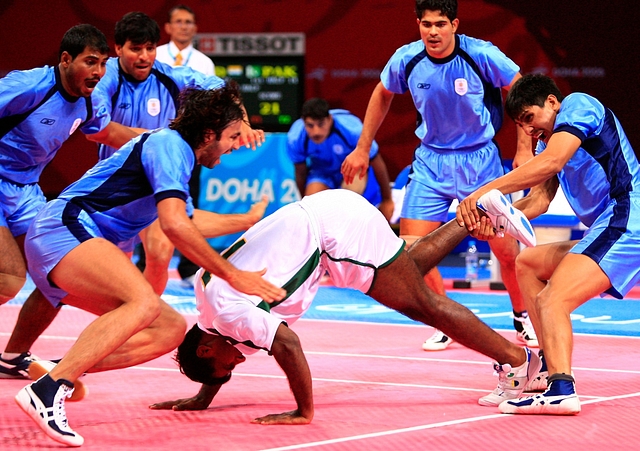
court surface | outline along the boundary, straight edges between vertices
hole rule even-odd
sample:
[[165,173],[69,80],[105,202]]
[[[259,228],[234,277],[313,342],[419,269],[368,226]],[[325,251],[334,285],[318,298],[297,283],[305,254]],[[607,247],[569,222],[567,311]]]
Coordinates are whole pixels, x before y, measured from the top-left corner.
[[[207,411],[191,412],[154,411],[147,408],[150,403],[195,395],[200,387],[179,373],[170,354],[135,368],[86,375],[83,380],[90,390],[84,401],[66,404],[70,425],[85,438],[84,450],[172,449],[243,450],[453,450],[516,449],[520,451],[546,449],[579,449],[636,450],[640,441],[640,329],[640,290],[624,301],[594,299],[576,311],[573,320],[575,331],[574,369],[583,412],[574,417],[500,415],[496,409],[477,405],[477,399],[492,390],[497,382],[488,359],[455,343],[444,352],[426,353],[419,346],[433,331],[379,306],[375,301],[357,292],[323,286],[309,313],[292,327],[300,337],[312,372],[314,385],[315,417],[309,426],[265,426],[249,424],[254,417],[291,410],[295,407],[286,379],[274,360],[265,353],[258,353],[236,368],[232,380],[223,387]],[[0,450],[57,449],[64,447],[47,438],[16,406],[13,397],[26,382],[19,380],[0,380]],[[451,297],[467,306],[509,339],[513,340],[509,300],[505,293],[477,289],[448,291]],[[67,306],[31,350],[43,359],[61,357],[93,316]],[[177,280],[172,279],[164,297],[193,324],[195,320],[192,291],[181,287]],[[0,308],[0,348],[6,343],[18,315],[20,298]]]

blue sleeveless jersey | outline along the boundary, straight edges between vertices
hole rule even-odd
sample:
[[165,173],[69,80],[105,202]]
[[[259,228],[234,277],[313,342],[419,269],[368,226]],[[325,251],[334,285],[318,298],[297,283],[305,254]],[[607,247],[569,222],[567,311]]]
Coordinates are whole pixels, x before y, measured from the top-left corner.
[[0,80],[0,177],[14,183],[21,185],[37,183],[44,168],[54,157],[57,151],[77,128],[87,134],[97,133],[108,124],[109,118],[105,107],[89,98],[82,98],[71,96],[63,88],[58,67],[45,67],[23,71],[13,71]]
[[[583,93],[574,93],[567,96],[562,102],[554,126],[554,132],[568,132],[579,138],[582,144],[558,175],[561,186],[569,203],[577,216],[585,225],[590,226],[605,209],[611,200],[615,199],[620,206],[625,202],[631,192],[640,193],[640,168],[637,157],[616,117],[595,98]],[[544,142],[538,141],[536,153],[543,152],[546,147]]]
[[415,133],[426,149],[441,152],[460,150],[475,150],[485,146],[492,140],[502,124],[503,114],[501,88],[509,85],[519,71],[519,67],[491,43],[462,35],[455,35],[456,43],[454,52],[448,57],[440,59],[430,57],[426,51],[424,43],[420,40],[399,48],[388,62],[381,75],[381,80],[386,89],[398,94],[410,91],[419,116]]
[[[139,81],[124,72],[120,67],[118,58],[110,58],[107,64],[107,72],[95,89],[93,95],[95,100],[105,105],[113,121],[129,127],[143,128],[151,130],[168,126],[171,120],[175,119],[178,103],[178,96],[181,90],[187,87],[195,87],[205,89],[217,89],[225,85],[224,80],[216,76],[207,76],[188,67],[184,66],[174,68],[156,60],[149,76],[145,81]],[[102,144],[99,148],[99,158],[103,159],[108,157],[117,150]]]
[[100,161],[81,178],[69,186],[60,194],[59,199],[66,200],[74,207],[65,210],[69,216],[63,219],[71,230],[81,209],[88,213],[106,239],[114,243],[123,242],[135,236],[157,218],[156,203],[166,198],[176,197],[189,202],[189,180],[196,161],[194,152],[178,132],[166,128],[145,133],[127,143],[111,157]]

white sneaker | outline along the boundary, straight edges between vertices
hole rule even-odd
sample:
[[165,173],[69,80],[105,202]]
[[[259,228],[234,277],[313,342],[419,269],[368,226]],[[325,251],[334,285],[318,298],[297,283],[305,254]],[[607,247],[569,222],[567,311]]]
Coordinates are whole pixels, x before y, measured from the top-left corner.
[[426,351],[440,351],[446,349],[454,341],[440,330],[436,330],[434,334],[422,344],[422,349]]
[[533,353],[527,348],[522,348],[525,350],[527,357],[526,361],[519,367],[513,368],[508,364],[501,365],[494,361],[494,371],[498,378],[498,385],[491,393],[479,399],[478,404],[485,406],[499,406],[503,401],[518,398],[522,393],[529,380],[538,374],[542,364],[537,354]]
[[78,434],[69,427],[65,409],[65,399],[73,393],[73,384],[63,380],[55,381],[46,374],[44,377],[20,390],[15,398],[17,404],[50,438],[65,445],[77,447],[82,445],[84,441],[83,437]]
[[[522,317],[514,316],[514,324],[516,321],[520,323],[519,327],[516,328],[516,339],[525,345],[530,348],[539,348],[539,343],[534,329],[529,316],[528,315]],[[521,328],[521,330],[517,329]]]
[[500,191],[494,189],[480,197],[477,202],[477,206],[487,214],[496,228],[498,236],[502,236],[506,233],[512,236],[527,246],[532,247],[536,245],[536,237],[532,225],[523,213],[519,210],[513,207],[511,204]]

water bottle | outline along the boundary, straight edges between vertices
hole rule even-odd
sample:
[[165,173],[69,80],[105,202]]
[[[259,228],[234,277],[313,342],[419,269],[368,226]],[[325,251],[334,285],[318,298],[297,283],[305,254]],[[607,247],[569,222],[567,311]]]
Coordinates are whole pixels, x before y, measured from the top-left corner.
[[468,244],[468,248],[465,255],[465,280],[469,282],[474,281],[478,279],[478,253],[475,240],[469,240]]

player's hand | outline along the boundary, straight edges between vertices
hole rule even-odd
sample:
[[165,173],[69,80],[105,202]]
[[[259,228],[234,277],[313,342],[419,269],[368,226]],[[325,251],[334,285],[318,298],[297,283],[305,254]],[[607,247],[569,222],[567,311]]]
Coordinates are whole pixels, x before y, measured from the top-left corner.
[[253,204],[247,213],[248,216],[250,216],[254,224],[264,217],[265,212],[269,202],[268,196],[263,195],[260,201]]
[[496,231],[495,227],[491,221],[487,216],[481,215],[479,227],[472,232],[471,233],[472,236],[480,240],[487,241],[494,239],[496,236]]
[[247,149],[250,148],[254,150],[263,144],[265,140],[265,134],[263,130],[259,130],[253,129],[245,122],[243,122],[241,127],[240,144],[241,146],[245,146]]
[[262,276],[266,273],[267,269],[265,268],[260,271],[254,272],[238,270],[231,275],[227,280],[230,285],[236,289],[246,294],[258,296],[266,302],[270,303],[282,300],[286,295],[286,290],[276,286],[265,280]]
[[278,414],[271,414],[261,417],[255,419],[251,421],[251,423],[258,424],[271,425],[275,425],[279,424],[283,425],[304,424],[309,424],[312,420],[300,415],[299,410],[295,410]]
[[480,227],[480,216],[477,209],[477,200],[481,195],[477,191],[461,201],[460,202],[456,210],[456,220],[459,225],[466,228],[470,232],[472,232]]
[[392,199],[385,199],[387,200],[382,200],[378,207],[380,211],[384,216],[388,222],[390,221],[393,215],[394,209],[394,203]]
[[148,408],[155,410],[171,410],[178,411],[199,410],[203,410],[207,409],[210,403],[196,396],[189,398],[184,398],[171,401],[167,401],[151,404]]
[[344,180],[347,185],[352,184],[357,175],[361,179],[366,175],[369,165],[369,153],[359,150],[357,146],[356,149],[348,155],[342,163],[341,170]]

